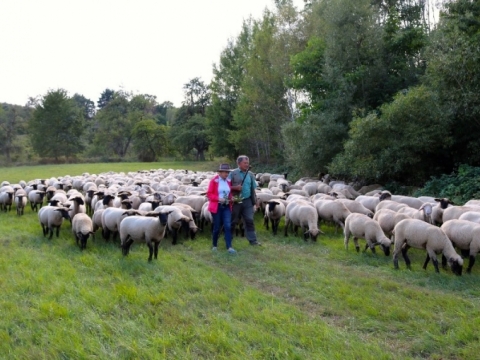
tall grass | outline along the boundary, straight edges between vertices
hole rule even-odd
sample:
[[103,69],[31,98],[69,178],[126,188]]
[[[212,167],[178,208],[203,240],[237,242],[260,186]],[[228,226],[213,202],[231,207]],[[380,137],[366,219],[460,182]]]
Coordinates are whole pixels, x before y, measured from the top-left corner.
[[[0,307],[2,314],[0,322],[0,352],[2,358],[42,359],[200,359],[454,359],[475,358],[480,351],[479,334],[479,265],[474,267],[471,275],[456,277],[450,272],[435,273],[432,265],[425,271],[421,268],[425,255],[423,251],[411,251],[412,271],[407,271],[401,259],[399,271],[393,270],[392,259],[378,253],[356,253],[352,247],[346,252],[341,234],[336,234],[333,227],[322,225],[323,234],[316,243],[306,243],[298,237],[274,236],[262,228],[260,215],[256,219],[257,233],[264,247],[251,247],[244,238],[233,238],[238,255],[230,255],[220,246],[217,254],[210,251],[210,237],[207,228],[194,241],[182,239],[177,246],[171,246],[171,238],[162,242],[158,260],[148,264],[148,249],[135,243],[129,256],[123,258],[117,242],[104,242],[100,234],[82,251],[76,246],[68,222],[64,223],[59,238],[44,239],[36,214],[28,208],[21,218],[13,212],[0,214]],[[62,165],[55,174],[44,173],[47,167],[23,168],[24,180],[84,172],[99,173],[89,163],[81,167]],[[128,164],[106,164],[102,171],[136,171]],[[178,162],[167,167],[189,168]],[[12,182],[16,175],[1,175]]]

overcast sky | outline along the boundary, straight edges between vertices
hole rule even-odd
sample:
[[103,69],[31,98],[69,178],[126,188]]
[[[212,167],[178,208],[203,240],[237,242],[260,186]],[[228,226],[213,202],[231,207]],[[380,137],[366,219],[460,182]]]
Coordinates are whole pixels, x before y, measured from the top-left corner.
[[[106,88],[117,90],[121,88],[136,93],[156,95],[158,102],[169,101],[180,107],[183,98],[182,86],[194,77],[199,77],[206,83],[210,82],[212,75],[212,64],[218,62],[220,54],[227,44],[227,40],[239,34],[243,20],[252,15],[256,20],[260,18],[265,8],[274,9],[273,0],[92,0],[0,0],[0,102],[25,105],[29,97],[46,94],[48,89],[64,88],[72,96],[76,92],[96,102]],[[303,8],[303,0],[293,0],[296,7]]]

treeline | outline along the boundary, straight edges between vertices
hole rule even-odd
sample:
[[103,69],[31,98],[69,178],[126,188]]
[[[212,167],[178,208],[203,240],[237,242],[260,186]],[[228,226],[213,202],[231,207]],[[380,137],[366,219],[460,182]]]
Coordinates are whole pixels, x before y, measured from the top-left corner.
[[[209,85],[196,78],[184,85],[185,96],[181,108],[174,108],[170,102],[158,103],[155,97],[105,89],[96,105],[77,93],[72,98],[62,89],[50,92],[21,109],[6,105],[0,115],[0,126],[9,128],[10,132],[2,132],[1,146],[7,162],[20,150],[10,139],[28,134],[33,156],[55,159],[59,156],[110,159],[136,158],[142,161],[152,161],[163,156],[193,157],[201,161],[207,156],[224,156],[233,159],[241,153],[249,154],[254,162],[306,175],[328,172],[333,175],[365,182],[397,182],[419,186],[432,176],[451,172],[461,164],[480,165],[480,96],[480,1],[466,0],[440,2],[424,0],[305,0],[305,8],[300,12],[287,0],[275,0],[274,10],[266,10],[260,19],[245,20],[238,36],[229,40],[213,68],[213,79]],[[435,6],[442,6],[439,15]]]

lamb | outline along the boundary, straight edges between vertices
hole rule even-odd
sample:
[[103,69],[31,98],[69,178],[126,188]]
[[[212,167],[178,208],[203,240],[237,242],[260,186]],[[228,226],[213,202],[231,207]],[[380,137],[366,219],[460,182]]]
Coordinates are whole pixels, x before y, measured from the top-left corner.
[[411,262],[406,253],[410,247],[427,250],[427,256],[422,269],[426,269],[428,263],[431,259],[437,273],[439,272],[438,263],[436,254],[442,252],[447,259],[453,273],[460,276],[462,274],[463,260],[455,251],[451,242],[443,230],[433,225],[417,219],[406,219],[399,222],[394,229],[395,244],[394,248],[393,259],[395,269],[398,269],[398,256],[401,251],[405,260],[407,268],[411,268],[410,266]]
[[22,189],[19,189],[15,194],[14,203],[15,201],[17,215],[19,215],[19,216],[24,214],[24,209],[26,205],[27,201],[27,196],[26,192]]
[[282,217],[285,216],[286,208],[283,202],[278,200],[269,200],[266,204],[264,220],[267,230],[269,229],[268,225],[269,221],[271,222],[273,235],[277,234],[279,224]]
[[74,235],[77,244],[83,251],[86,247],[87,241],[90,235],[94,235],[93,228],[93,224],[91,218],[87,214],[83,213],[79,213],[72,219],[72,231]]
[[160,206],[155,209],[154,212],[169,212],[169,217],[167,223],[167,227],[168,231],[172,233],[172,245],[177,245],[178,231],[184,226],[189,226],[190,228],[191,239],[193,240],[198,229],[195,224],[192,214],[191,210],[184,207],[189,205],[181,204],[176,205],[172,204],[167,206]]
[[345,227],[345,220],[351,213],[349,209],[342,203],[335,200],[317,200],[314,204],[316,208],[318,215],[319,219],[326,221],[330,221],[336,223],[336,228],[336,233],[339,225],[343,230]]
[[431,224],[433,224],[432,215],[432,210],[433,208],[431,204],[427,203],[424,203],[418,210],[414,208],[408,206],[400,209],[399,208],[398,213],[402,213],[405,214],[411,218],[421,220]]
[[[301,200],[297,200],[289,203],[286,207],[285,222],[285,226],[284,235],[288,237],[288,225],[291,224],[295,226],[295,228],[301,227],[301,229],[304,235],[304,239],[306,242],[310,236],[311,241],[316,241],[318,234],[323,233],[317,226],[318,220],[318,216],[316,208],[310,203],[306,201]],[[306,227],[308,227],[308,231],[304,231]]]
[[375,246],[379,244],[387,257],[390,253],[391,242],[385,235],[379,224],[374,220],[365,215],[356,213],[352,213],[346,218],[344,232],[345,235],[344,242],[345,247],[348,251],[348,244],[350,236],[353,235],[353,238],[357,252],[361,250],[358,243],[358,238],[364,238],[367,242],[364,252],[369,246],[373,253],[375,253]]
[[14,189],[10,186],[5,186],[0,193],[0,208],[2,208],[6,212],[11,210],[11,208],[13,201]]
[[393,231],[394,228],[397,223],[405,219],[409,219],[410,218],[407,214],[399,213],[389,209],[382,209],[374,214],[373,219],[378,222],[384,233],[388,238],[392,239]]
[[443,211],[449,207],[449,205],[455,205],[452,201],[447,198],[435,198],[434,201],[438,202],[437,206],[432,207],[432,218],[433,224],[437,225],[441,225],[443,222]]
[[38,204],[41,208],[42,207],[45,194],[45,192],[40,190],[33,190],[28,193],[28,196],[30,203],[32,211],[38,211],[37,206]]
[[345,206],[350,212],[354,213],[358,213],[366,215],[371,218],[373,218],[374,213],[370,210],[368,209],[360,203],[353,200],[345,199],[338,199],[335,201],[343,203]]
[[160,213],[150,212],[143,216],[131,216],[124,218],[120,224],[120,229],[121,246],[123,255],[127,256],[133,242],[146,242],[149,249],[149,253],[148,262],[152,261],[152,254],[156,260],[157,259],[159,243],[164,237],[169,215],[168,213],[158,212]]
[[449,220],[440,227],[451,241],[454,247],[459,248],[464,256],[469,256],[469,263],[467,269],[467,273],[471,273],[471,270],[475,262],[475,257],[480,250],[480,224],[475,223],[465,220]]
[[84,199],[82,195],[80,194],[74,194],[68,201],[67,203],[70,202],[74,205],[70,206],[69,209],[70,219],[73,220],[76,215],[80,213],[86,213],[86,209],[84,205]]
[[56,227],[56,236],[59,237],[59,231],[64,219],[71,220],[68,212],[68,208],[52,206],[45,206],[38,211],[38,215],[41,226],[42,226],[43,234],[45,236],[50,232],[49,240],[53,238],[53,231]]
[[195,210],[194,217],[194,221],[198,222],[197,214],[199,216],[200,213],[204,203],[208,201],[208,200],[205,196],[195,195],[190,195],[188,196],[182,196],[178,197],[175,201],[175,203],[181,203],[189,205]]

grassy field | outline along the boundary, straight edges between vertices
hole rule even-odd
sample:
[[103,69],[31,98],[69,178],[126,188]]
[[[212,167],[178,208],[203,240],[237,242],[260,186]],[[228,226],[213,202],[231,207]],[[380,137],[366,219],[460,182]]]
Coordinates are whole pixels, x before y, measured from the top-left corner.
[[[259,214],[256,220],[258,236],[264,247],[251,247],[245,239],[237,237],[233,243],[239,254],[231,255],[225,251],[211,252],[208,228],[193,241],[183,239],[174,247],[168,238],[160,245],[159,260],[147,263],[148,248],[134,244],[129,257],[123,257],[117,243],[105,242],[99,233],[83,252],[76,247],[68,223],[64,224],[59,238],[44,239],[36,214],[28,208],[24,216],[17,217],[14,211],[0,214],[0,287],[0,358],[11,359],[354,359],[475,359],[480,350],[480,315],[479,296],[480,264],[474,267],[471,275],[457,277],[446,271],[435,273],[431,263],[425,272],[422,268],[425,252],[411,251],[412,271],[407,271],[402,258],[399,271],[394,271],[391,257],[386,257],[380,252],[355,253],[353,243],[348,251],[344,250],[342,237],[332,227],[321,225],[326,235],[320,236],[317,243],[306,243],[298,237],[273,236],[263,228]],[[155,168],[195,168],[195,164],[125,164],[69,165],[2,169],[0,180],[10,181],[108,171],[130,171]],[[216,165],[205,163],[201,167],[211,169]]]

